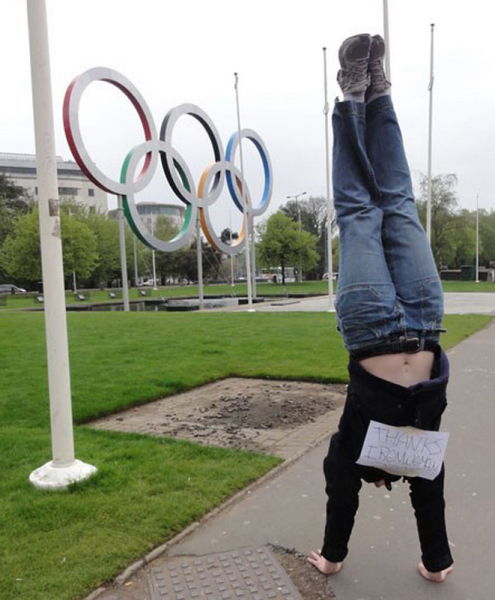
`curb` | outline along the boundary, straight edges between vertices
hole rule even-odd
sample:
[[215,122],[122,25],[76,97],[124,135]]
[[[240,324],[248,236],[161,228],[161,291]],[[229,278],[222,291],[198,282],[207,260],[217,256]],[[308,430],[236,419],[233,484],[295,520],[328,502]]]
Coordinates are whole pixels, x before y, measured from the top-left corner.
[[277,476],[303,457],[308,452],[321,443],[331,435],[332,431],[329,430],[309,443],[303,451],[296,455],[284,461],[280,464],[258,479],[249,484],[199,519],[188,526],[174,537],[153,549],[143,557],[131,564],[111,581],[107,587],[99,587],[82,600],[96,600],[113,585],[122,585],[128,581],[138,571],[163,554],[169,549],[178,543],[219,514],[238,502],[257,488],[261,486],[266,482]]

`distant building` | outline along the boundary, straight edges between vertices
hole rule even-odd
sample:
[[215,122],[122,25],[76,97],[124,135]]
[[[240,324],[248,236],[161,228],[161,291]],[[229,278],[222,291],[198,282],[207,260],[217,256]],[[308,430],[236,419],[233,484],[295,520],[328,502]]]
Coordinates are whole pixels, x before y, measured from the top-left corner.
[[[150,201],[142,201],[140,202],[136,202],[137,209],[144,223],[151,229],[155,224],[158,217],[164,216],[168,218],[171,223],[181,229],[184,220],[185,212],[185,205],[180,205]],[[110,210],[108,215],[116,216],[118,210]]]
[[[74,161],[64,161],[61,156],[57,156],[57,173],[59,197],[62,201],[71,199],[86,206],[91,210],[106,213],[108,209],[107,202],[107,194],[89,180]],[[31,197],[36,201],[38,200],[38,189],[36,165],[36,156],[32,154],[8,153],[0,153],[0,173],[5,174],[13,183],[26,189]]]

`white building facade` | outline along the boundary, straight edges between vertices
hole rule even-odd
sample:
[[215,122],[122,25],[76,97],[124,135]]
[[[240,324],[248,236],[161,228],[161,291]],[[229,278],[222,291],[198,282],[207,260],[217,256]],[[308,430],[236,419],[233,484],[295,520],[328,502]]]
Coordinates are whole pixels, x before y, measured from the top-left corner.
[[[60,200],[73,200],[89,208],[89,210],[106,214],[108,210],[107,194],[89,180],[74,161],[66,161],[61,157],[57,155],[57,169],[58,189]],[[0,172],[10,179],[14,184],[25,188],[30,196],[36,201],[38,200],[38,189],[36,163],[36,156],[32,154],[10,153],[0,153]]]

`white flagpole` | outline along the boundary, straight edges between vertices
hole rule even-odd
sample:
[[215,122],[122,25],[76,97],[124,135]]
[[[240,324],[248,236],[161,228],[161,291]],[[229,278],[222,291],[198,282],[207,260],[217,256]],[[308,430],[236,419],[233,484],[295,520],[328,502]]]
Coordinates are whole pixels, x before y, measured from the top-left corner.
[[476,200],[476,277],[475,282],[478,283],[480,282],[479,277],[479,193],[477,193]]
[[325,159],[326,181],[326,197],[327,219],[327,254],[328,276],[328,293],[329,305],[328,312],[334,311],[333,292],[333,281],[332,277],[333,273],[332,242],[332,208],[330,194],[330,162],[329,135],[328,116],[329,110],[327,86],[327,75],[326,46],[323,49],[324,73],[324,106],[323,110],[325,123]]
[[198,211],[196,221],[196,240],[197,264],[198,286],[199,304],[199,308],[202,309],[204,308],[204,296],[203,273],[202,257],[201,234],[201,227],[200,222],[199,209]]
[[251,260],[251,237],[252,221],[250,208],[247,197],[245,193],[244,174],[241,131],[238,84],[238,73],[234,73],[235,81],[235,85],[237,116],[238,134],[240,161],[240,168],[242,181],[241,184],[241,189],[244,211],[246,218],[246,236],[245,247],[246,269],[246,275],[248,295],[248,312],[255,312],[252,301],[252,283]]
[[[156,252],[154,248],[152,250],[152,268],[153,286],[153,290],[156,291],[158,290],[157,284],[156,269]],[[152,214],[150,220],[151,231],[151,235],[154,236],[154,218]],[[126,272],[126,278],[127,276],[127,270]]]
[[133,242],[133,248],[134,270],[134,280],[135,286],[137,289],[138,285],[138,281],[139,279],[138,272],[137,249],[137,243],[136,236],[134,235],[132,236]]
[[391,81],[390,51],[389,23],[388,0],[383,0],[383,17],[384,39],[386,47],[385,62],[385,70],[388,81]]
[[251,215],[251,228],[250,226],[251,234],[251,252],[252,258],[251,262],[252,280],[252,291],[253,299],[257,299],[257,294],[256,271],[256,252],[255,241],[254,220]]
[[123,307],[125,312],[130,312],[128,283],[127,262],[126,253],[125,232],[124,211],[120,194],[118,197],[118,220],[119,242],[120,259],[122,284]]
[[86,479],[96,471],[95,467],[75,459],[73,433],[69,360],[60,218],[53,116],[46,9],[44,0],[27,0],[31,70],[39,200],[40,241],[41,249],[47,357],[52,445],[52,460],[31,473],[29,479],[34,486],[44,489],[63,489],[70,483]]
[[[234,255],[230,253],[230,261],[231,281],[231,285],[233,288],[235,284],[234,279]],[[229,209],[229,230],[230,246],[232,246],[232,227],[231,216],[231,212]]]
[[429,242],[431,243],[431,213],[432,191],[432,124],[433,102],[434,69],[434,25],[432,22],[431,27],[430,67],[430,76],[428,88],[429,94],[429,114],[428,137],[428,144],[427,189],[426,231]]

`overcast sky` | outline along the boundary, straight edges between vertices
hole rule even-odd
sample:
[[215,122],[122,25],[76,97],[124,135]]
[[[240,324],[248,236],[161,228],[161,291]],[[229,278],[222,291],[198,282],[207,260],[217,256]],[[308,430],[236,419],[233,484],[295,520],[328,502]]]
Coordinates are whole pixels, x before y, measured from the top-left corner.
[[[345,37],[360,32],[383,33],[382,0],[251,0],[247,1],[205,0],[47,0],[57,154],[72,159],[63,130],[61,112],[64,92],[73,77],[94,66],[107,66],[121,72],[137,86],[151,108],[158,129],[167,110],[186,101],[197,104],[210,115],[221,135],[224,147],[237,126],[233,72],[240,72],[241,125],[258,131],[269,150],[275,175],[269,215],[294,194],[325,195],[323,65],[322,46],[327,46],[330,101],[340,92],[335,79],[338,46]],[[414,0],[389,0],[391,63],[393,97],[403,130],[410,166],[414,176],[427,170],[428,99],[430,23],[435,22],[435,56],[433,174],[454,173],[458,176],[458,194],[461,207],[475,208],[477,192],[481,208],[495,208],[494,176],[495,164],[493,107],[495,95],[493,21],[487,0]],[[0,52],[2,57],[1,132],[0,152],[34,152],[34,144],[26,6],[24,0],[0,0]],[[83,98],[81,116],[84,139],[99,167],[117,178],[124,155],[142,139],[139,124],[128,100],[111,85],[100,83],[92,84]],[[173,140],[190,165],[195,178],[212,160],[206,137],[197,124],[186,118],[180,120]],[[255,198],[261,187],[261,165],[252,144],[245,145],[247,182]],[[230,224],[236,229],[241,218],[225,196],[211,212],[219,229]],[[177,202],[157,174],[149,189],[139,194],[138,200],[162,200]]]

